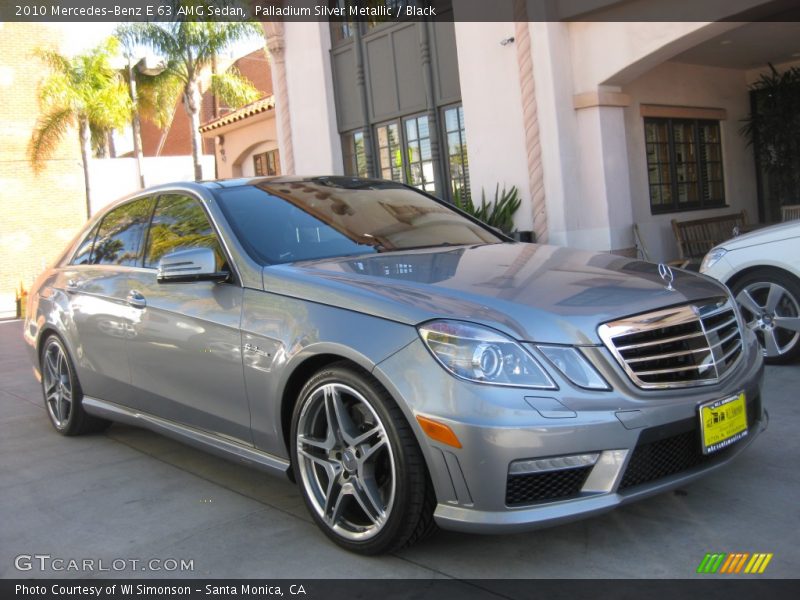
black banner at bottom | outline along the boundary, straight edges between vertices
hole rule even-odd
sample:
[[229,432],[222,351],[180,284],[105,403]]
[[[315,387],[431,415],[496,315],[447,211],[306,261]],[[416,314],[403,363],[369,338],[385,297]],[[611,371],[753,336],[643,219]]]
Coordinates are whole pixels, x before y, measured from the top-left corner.
[[184,600],[248,598],[252,599],[291,598],[302,600],[345,600],[370,599],[389,600],[407,598],[427,600],[519,599],[576,600],[606,598],[638,600],[699,597],[705,600],[740,598],[796,599],[800,594],[800,580],[748,579],[710,577],[706,579],[684,580],[464,580],[442,579],[406,580],[369,579],[353,580],[295,580],[283,579],[261,580],[186,579],[164,580],[0,580],[0,597],[4,600],[14,599],[47,600],[84,600],[91,598],[106,600],[158,600],[173,598]]

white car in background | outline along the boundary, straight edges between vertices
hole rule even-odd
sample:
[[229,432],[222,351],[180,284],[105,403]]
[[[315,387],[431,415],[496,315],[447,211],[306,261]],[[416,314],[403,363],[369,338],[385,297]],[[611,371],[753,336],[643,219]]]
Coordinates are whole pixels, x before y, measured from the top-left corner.
[[702,262],[700,271],[726,284],[732,290],[748,328],[754,330],[762,345],[767,362],[788,363],[800,355],[800,221],[792,221],[761,229],[735,237],[711,249]]

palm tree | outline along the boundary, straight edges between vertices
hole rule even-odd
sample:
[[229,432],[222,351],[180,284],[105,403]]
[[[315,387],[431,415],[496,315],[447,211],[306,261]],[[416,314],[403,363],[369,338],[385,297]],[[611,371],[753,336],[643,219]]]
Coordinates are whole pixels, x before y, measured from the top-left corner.
[[[126,45],[136,44],[149,48],[164,61],[165,68],[159,78],[172,80],[180,83],[179,89],[190,123],[195,179],[200,180],[202,176],[200,157],[202,153],[202,141],[199,129],[202,104],[201,77],[211,66],[216,55],[222,53],[233,43],[263,34],[260,26],[251,22],[203,22],[177,21],[158,23],[133,23],[120,26],[116,32]],[[214,74],[211,79],[211,91],[230,106],[235,108],[256,100],[259,94],[249,81],[236,72],[229,69],[226,73]],[[163,97],[159,102],[161,107],[174,106],[174,101],[169,105]],[[158,88],[162,95],[168,85]],[[147,96],[140,88],[140,95]]]
[[99,46],[83,54],[70,58],[52,50],[38,49],[35,53],[49,68],[51,72],[41,85],[39,95],[41,114],[34,129],[29,146],[29,158],[36,173],[43,168],[43,161],[52,156],[68,129],[73,126],[78,128],[85,182],[87,216],[91,215],[91,190],[89,174],[89,162],[92,155],[92,140],[107,132],[124,126],[130,114],[131,107],[125,83],[110,63],[111,57],[117,52],[118,41],[111,38]]

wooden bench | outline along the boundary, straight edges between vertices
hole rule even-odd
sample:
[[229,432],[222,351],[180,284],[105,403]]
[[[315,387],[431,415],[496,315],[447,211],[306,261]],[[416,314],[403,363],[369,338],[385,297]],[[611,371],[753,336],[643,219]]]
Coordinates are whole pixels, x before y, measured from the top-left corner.
[[792,205],[783,205],[781,208],[781,221],[783,222],[795,220],[800,220],[800,204],[796,204]]
[[700,219],[683,221],[671,220],[673,232],[680,252],[680,261],[675,261],[681,268],[693,263],[699,263],[710,249],[724,241],[738,235],[738,228],[743,226],[747,223],[746,210],[739,213],[704,218]]

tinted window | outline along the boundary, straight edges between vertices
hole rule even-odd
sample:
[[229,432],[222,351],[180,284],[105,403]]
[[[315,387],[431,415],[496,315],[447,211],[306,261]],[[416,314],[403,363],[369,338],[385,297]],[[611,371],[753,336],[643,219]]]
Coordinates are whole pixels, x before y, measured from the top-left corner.
[[85,264],[91,264],[91,256],[94,243],[99,224],[97,222],[91,229],[90,231],[83,240],[76,251],[70,263],[74,265]]
[[386,182],[336,177],[294,182],[267,182],[215,191],[223,211],[243,244],[255,259],[265,264],[271,264],[320,258],[438,246],[495,243],[502,241],[488,230],[424,195],[400,185]]
[[138,266],[141,262],[141,248],[144,235],[152,209],[152,198],[143,198],[123,205],[109,212],[102,220],[94,246],[91,262],[95,264],[114,264],[128,266]]
[[197,247],[207,247],[214,250],[217,258],[217,270],[225,270],[225,259],[218,238],[201,205],[196,199],[187,196],[174,194],[160,197],[154,214],[148,237],[145,267],[157,267],[160,259],[166,254],[182,249]]

